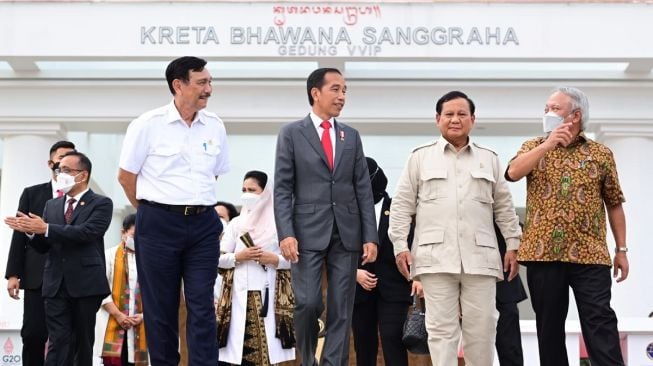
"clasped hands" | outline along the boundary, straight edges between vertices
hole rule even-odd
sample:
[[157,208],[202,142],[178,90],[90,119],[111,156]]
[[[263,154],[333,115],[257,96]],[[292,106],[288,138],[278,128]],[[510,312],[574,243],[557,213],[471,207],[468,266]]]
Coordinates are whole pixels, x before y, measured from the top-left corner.
[[278,266],[278,258],[276,254],[268,251],[263,250],[263,248],[259,246],[254,246],[252,247],[248,247],[238,252],[234,255],[236,262],[242,262],[250,260],[264,266],[269,265]]
[[143,319],[143,314],[135,314],[131,316],[127,316],[126,314],[120,312],[116,317],[116,320],[122,329],[127,330],[142,323]]
[[47,223],[45,223],[41,217],[32,213],[25,214],[25,213],[19,211],[16,216],[10,216],[5,218],[4,222],[12,229],[23,233],[32,234],[45,234],[47,227]]

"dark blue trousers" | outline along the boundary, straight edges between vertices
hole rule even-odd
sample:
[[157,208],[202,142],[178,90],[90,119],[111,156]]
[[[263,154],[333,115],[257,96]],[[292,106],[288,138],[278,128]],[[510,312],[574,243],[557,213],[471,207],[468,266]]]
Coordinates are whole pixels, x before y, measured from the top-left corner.
[[215,210],[210,209],[198,215],[188,216],[142,203],[138,206],[135,233],[136,256],[139,282],[143,302],[145,327],[150,358],[153,366],[166,365],[177,366],[180,358],[178,351],[179,340],[178,327],[178,312],[181,281],[183,280],[187,311],[187,338],[189,358],[189,364],[195,366],[205,365],[215,366],[218,362],[217,328],[213,300],[213,289],[217,273],[219,250],[219,235],[222,230],[222,225]]

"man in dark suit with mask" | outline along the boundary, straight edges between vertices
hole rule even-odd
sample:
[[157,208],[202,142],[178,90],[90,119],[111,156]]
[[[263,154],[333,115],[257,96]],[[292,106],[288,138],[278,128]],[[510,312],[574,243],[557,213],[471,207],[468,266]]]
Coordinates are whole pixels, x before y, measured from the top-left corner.
[[49,336],[48,354],[45,362],[46,366],[91,366],[94,337],[95,317],[101,302],[110,292],[107,280],[103,237],[111,222],[113,207],[111,199],[94,193],[88,186],[92,166],[90,160],[83,154],[73,151],[64,155],[56,172],[59,187],[66,195],[46,202],[42,218],[30,212],[18,212],[18,216],[5,218],[5,222],[11,229],[27,234],[30,238],[28,244],[38,251],[47,254],[43,278],[42,294],[45,304],[46,323]]
[[[372,188],[378,226],[379,244],[377,261],[358,266],[356,293],[352,325],[356,355],[357,366],[373,366],[377,365],[378,333],[380,332],[384,361],[386,365],[401,366],[408,366],[408,361],[407,351],[402,341],[402,333],[412,295],[416,293],[421,297],[422,291],[419,281],[408,282],[398,270],[396,264],[392,244],[387,233],[389,222],[391,199],[386,191],[388,180],[383,171],[374,159],[366,157]],[[412,234],[407,241],[412,242]]]
[[[19,290],[23,289],[24,293],[23,312],[23,324],[21,330],[21,335],[23,343],[22,354],[22,361],[24,366],[42,366],[44,362],[45,346],[48,336],[45,321],[44,305],[41,290],[45,255],[37,252],[27,244],[28,238],[23,232],[14,231],[10,246],[5,276],[8,281],[7,289],[10,297],[19,300]],[[58,141],[50,148],[49,157],[47,164],[52,173],[51,181],[28,187],[24,189],[19,200],[18,212],[30,212],[41,216],[46,203],[50,199],[58,197],[62,192],[58,189],[56,180],[55,169],[59,168],[59,163],[64,154],[75,150],[75,145],[68,141]]]

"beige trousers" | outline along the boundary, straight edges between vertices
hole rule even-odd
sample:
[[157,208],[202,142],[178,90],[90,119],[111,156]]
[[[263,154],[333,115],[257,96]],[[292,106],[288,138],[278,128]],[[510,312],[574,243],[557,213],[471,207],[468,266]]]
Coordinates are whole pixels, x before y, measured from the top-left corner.
[[[496,331],[496,323],[499,316],[495,306],[496,284],[496,277],[480,275],[439,273],[419,275],[424,290],[426,309],[426,324],[430,354],[433,366],[444,366],[457,365],[457,351],[462,329],[464,357],[466,366],[492,366],[493,362]],[[462,323],[460,316],[462,312]]]

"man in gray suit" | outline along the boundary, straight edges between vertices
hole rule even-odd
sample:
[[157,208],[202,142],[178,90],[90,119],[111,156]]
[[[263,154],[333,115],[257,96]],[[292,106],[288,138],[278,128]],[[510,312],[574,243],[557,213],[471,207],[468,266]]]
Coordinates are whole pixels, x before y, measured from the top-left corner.
[[304,119],[285,125],[279,133],[276,154],[274,196],[274,211],[282,255],[292,262],[292,283],[296,301],[294,319],[297,346],[304,366],[318,365],[315,355],[318,331],[318,318],[324,309],[321,290],[322,266],[326,263],[328,284],[327,301],[326,338],[320,365],[348,365],[349,336],[356,284],[356,271],[362,256],[362,264],[376,261],[378,239],[372,193],[366,160],[358,131],[335,120],[345,104],[346,83],[338,69],[322,68],[314,71],[307,79],[308,98],[313,111]]

